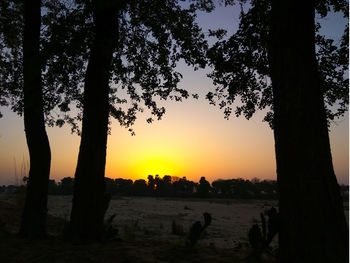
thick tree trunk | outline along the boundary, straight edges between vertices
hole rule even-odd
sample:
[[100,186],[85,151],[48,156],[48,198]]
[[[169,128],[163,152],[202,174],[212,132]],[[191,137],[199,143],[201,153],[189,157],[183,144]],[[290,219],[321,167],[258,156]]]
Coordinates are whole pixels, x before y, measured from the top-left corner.
[[98,0],[93,1],[95,29],[95,37],[88,64],[85,82],[84,97],[84,105],[81,142],[76,171],[75,176],[75,181],[73,203],[71,215],[70,231],[75,239],[95,240],[99,238],[103,230],[103,222],[105,210],[107,209],[108,201],[105,197],[105,185],[104,180],[107,137],[109,110],[109,80],[112,56],[116,45],[118,27],[117,23],[118,1],[108,0]]
[[39,48],[41,17],[41,0],[26,0],[24,3],[24,21],[25,19],[23,46],[24,74],[24,122],[26,138],[29,151],[30,161],[29,182],[28,180],[25,204],[22,219],[20,233],[25,236],[32,237],[37,237],[45,235],[45,231],[47,207],[47,195],[51,156],[49,143],[45,128],[41,81],[41,68]]
[[281,225],[279,237],[281,262],[348,262],[348,227],[346,222],[338,185],[333,168],[323,96],[321,92],[315,52],[315,46],[314,1],[275,0],[272,2],[271,39],[269,49],[274,101],[274,127],[275,145],[279,191],[279,202]]

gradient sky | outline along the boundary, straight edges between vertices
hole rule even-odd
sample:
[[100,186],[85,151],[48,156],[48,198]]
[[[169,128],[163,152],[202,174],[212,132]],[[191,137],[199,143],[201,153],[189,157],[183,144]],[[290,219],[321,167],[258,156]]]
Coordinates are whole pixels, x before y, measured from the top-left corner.
[[[209,69],[195,72],[181,63],[178,67],[184,77],[179,86],[200,94],[199,100],[189,99],[180,103],[169,101],[165,103],[167,111],[162,120],[147,124],[145,115],[140,114],[134,127],[137,136],[131,136],[127,129],[120,127],[117,122],[112,121],[112,133],[108,138],[106,172],[106,177],[117,178],[146,179],[148,174],[170,175],[181,177],[186,176],[189,180],[199,181],[200,176],[204,176],[210,181],[220,178],[233,178],[240,177],[249,179],[256,177],[263,179],[276,179],[276,172],[273,133],[267,124],[262,122],[263,112],[258,113],[250,121],[232,116],[229,120],[225,120],[222,111],[208,103],[204,98],[205,93],[214,89],[211,80],[205,76]],[[17,116],[8,109],[0,108],[4,115],[0,122],[0,184],[14,184],[16,177],[24,176],[28,171],[28,153],[24,133],[23,119]],[[80,137],[70,133],[70,127],[66,126],[62,128],[47,128],[52,154],[51,178],[57,180],[68,176],[73,177],[76,165],[80,141]],[[348,112],[344,117],[332,123],[330,135],[334,166],[337,177],[340,183],[348,184],[349,178],[349,117]],[[227,29],[231,32],[235,30],[239,16],[237,8],[225,8],[221,7],[211,14],[200,13],[197,20],[204,29],[222,27]],[[327,18],[323,31],[336,38],[342,30],[346,20],[334,15]]]

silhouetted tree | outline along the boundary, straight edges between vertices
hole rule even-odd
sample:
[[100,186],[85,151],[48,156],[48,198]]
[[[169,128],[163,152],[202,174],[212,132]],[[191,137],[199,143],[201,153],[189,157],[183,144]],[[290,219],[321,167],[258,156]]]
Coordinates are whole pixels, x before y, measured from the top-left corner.
[[208,197],[211,190],[211,188],[210,183],[204,178],[206,177],[201,177],[199,183],[199,185],[197,187],[197,195],[200,197]]
[[155,178],[156,184],[156,191],[157,195],[164,196],[169,196],[173,194],[172,192],[171,177],[172,176],[166,175],[162,177],[164,178],[160,178],[160,177],[156,175],[156,180]]
[[227,197],[231,197],[232,195],[230,189],[231,191],[231,187],[230,184],[231,180],[224,180],[221,179],[213,181],[212,186],[214,190],[217,195],[221,195]]
[[62,179],[61,180],[59,184],[59,192],[64,195],[72,195],[73,193],[74,183],[74,179],[70,177],[66,177]]
[[277,188],[276,181],[270,181],[266,180],[260,181],[254,180],[250,181],[239,178],[235,179],[224,180],[220,179],[212,182],[212,186],[215,193],[219,196],[234,198],[243,198],[272,199],[277,198]]
[[157,174],[156,174],[154,179],[155,185],[156,186],[155,189],[155,193],[158,195],[160,195],[160,192],[162,188],[163,182],[162,178]]
[[[274,102],[274,130],[278,180],[281,224],[280,239],[281,261],[286,262],[308,262],[313,261],[348,262],[349,249],[348,230],[338,186],[333,167],[330,146],[321,80],[322,75],[318,70],[315,49],[315,8],[319,1],[307,1],[301,10],[298,1],[273,1],[271,9],[271,39],[269,51]],[[296,15],[289,17],[290,12]]]
[[30,159],[29,179],[27,185],[26,197],[22,219],[20,233],[25,236],[34,237],[45,235],[47,204],[48,183],[49,177],[51,156],[49,143],[45,128],[42,92],[41,77],[40,44],[41,10],[41,0],[28,1],[24,1],[24,23],[23,46],[23,72],[24,118],[24,124],[26,137]]
[[[346,1],[304,1],[252,0],[250,9],[246,12],[242,11],[240,24],[237,32],[227,40],[217,42],[207,54],[215,68],[211,76],[218,86],[217,93],[209,93],[208,97],[214,104],[219,97],[221,107],[225,109],[226,116],[230,115],[235,98],[239,96],[243,103],[234,110],[237,116],[243,114],[249,119],[257,109],[272,107],[273,111],[268,113],[265,119],[270,122],[274,129],[281,226],[279,237],[281,262],[308,262],[313,261],[348,262],[348,230],[337,183],[333,168],[328,135],[327,120],[344,114],[348,106],[348,81],[345,73],[348,68],[348,26],[338,46],[334,42],[317,33],[319,26],[315,21],[315,10],[322,17],[326,16],[331,8],[342,13],[348,18],[348,5]],[[224,31],[210,32],[220,38]],[[325,109],[325,104],[335,107]]]
[[188,181],[185,176],[177,181],[173,182],[173,188],[176,196],[186,197],[187,196],[192,196],[194,192],[195,184],[193,181]]
[[109,112],[109,83],[111,64],[113,53],[116,46],[118,26],[117,15],[123,7],[122,1],[91,1],[94,24],[94,40],[89,59],[85,80],[83,105],[84,103],[81,141],[75,177],[74,195],[71,216],[70,227],[74,238],[81,238],[95,240],[99,238],[103,231],[103,225],[105,201],[105,183],[104,178],[108,122]]
[[139,195],[144,196],[148,194],[148,190],[147,185],[145,180],[141,179],[137,180],[135,180],[133,184],[132,190],[134,195]]
[[[24,17],[24,10],[23,1],[18,1],[2,0],[0,6],[0,54],[0,106],[11,106],[15,112],[15,104],[18,100],[19,94],[21,95],[21,107],[21,114],[23,114],[23,39]],[[15,80],[18,82],[12,82],[9,80]],[[0,117],[2,117],[1,112]]]
[[[181,75],[174,71],[178,59],[183,58],[187,64],[204,67],[206,62],[203,56],[203,51],[207,46],[203,35],[194,20],[196,5],[192,5],[189,9],[182,9],[177,1],[118,1],[106,0],[102,1],[92,0],[90,5],[86,4],[86,8],[91,8],[94,22],[93,43],[91,48],[84,86],[82,134],[77,167],[70,227],[75,237],[94,240],[100,236],[103,229],[103,219],[104,215],[102,209],[105,205],[104,190],[104,176],[108,122],[109,113],[127,127],[135,121],[135,114],[139,109],[138,103],[142,100],[158,119],[165,113],[165,108],[158,108],[152,96],[158,96],[162,99],[167,99],[172,92],[180,94],[173,97],[176,101],[188,96],[188,92],[176,87]],[[109,86],[110,80],[127,89],[129,95],[135,102],[127,114],[120,108],[114,107],[114,102],[121,102]],[[141,91],[137,91],[134,84],[140,85]],[[152,118],[147,121],[152,122]]]
[[59,194],[59,187],[56,183],[55,180],[51,180],[51,178],[48,183],[48,194],[54,195]]
[[[169,98],[178,101],[189,96],[188,92],[176,87],[182,75],[175,71],[176,62],[182,59],[189,65],[197,67],[205,67],[204,51],[208,46],[201,31],[194,21],[196,9],[210,11],[213,6],[196,0],[187,8],[183,8],[177,0],[159,1],[97,1],[54,1],[48,0],[43,2],[43,25],[41,33],[41,59],[44,94],[44,108],[46,120],[50,126],[68,123],[72,125],[72,131],[79,131],[77,121],[83,120],[82,140],[76,172],[78,178],[75,183],[85,186],[84,179],[80,179],[80,173],[89,178],[95,189],[87,185],[85,192],[98,197],[97,203],[101,203],[104,198],[99,195],[103,193],[103,180],[101,175],[104,171],[106,134],[109,113],[127,128],[135,122],[137,112],[142,111],[141,101],[159,120],[166,110],[162,107],[158,107],[154,96],[163,99]],[[0,85],[5,88],[0,90],[0,105],[10,104],[13,110],[20,114],[24,111],[21,90],[15,87],[21,87],[22,75],[21,76],[22,57],[17,36],[23,22],[20,12],[9,3],[21,4],[21,1],[10,1],[6,0],[1,2],[0,8],[4,8],[1,18],[2,31],[6,37],[0,39],[0,48],[5,56],[0,56]],[[109,18],[115,20],[114,26],[109,24],[110,36],[115,35],[106,42],[113,42],[114,46],[104,44],[103,49],[97,47],[98,15],[106,5],[118,6],[107,11],[115,10],[114,15]],[[119,96],[116,88],[109,89],[109,81],[115,83],[119,88],[128,91]],[[59,116],[52,116],[50,112],[55,106],[60,109]],[[126,109],[118,106],[127,102],[132,106]],[[110,60],[100,54],[110,52]],[[101,88],[101,92],[94,94],[97,86]],[[103,78],[101,83],[96,76],[100,74]],[[94,195],[90,190],[99,191],[100,194]],[[129,95],[129,102],[125,99],[123,94]],[[107,35],[107,28],[103,28],[102,33]],[[76,107],[78,111],[70,111],[71,107]],[[78,196],[73,203],[80,203]],[[103,24],[107,17],[103,16],[101,20]],[[82,83],[85,83],[84,98]],[[73,205],[73,215],[77,205]],[[94,65],[92,57],[97,58]],[[90,111],[96,104],[96,110]],[[81,110],[84,106],[83,119]],[[73,221],[72,228],[77,225]],[[147,122],[153,122],[150,117]],[[99,6],[97,11],[95,4]],[[97,169],[91,169],[90,165]],[[94,213],[100,217],[100,213]],[[96,139],[95,144],[92,138]]]
[[[68,120],[72,120],[67,113],[70,110],[68,106],[70,97],[76,97],[77,84],[82,79],[77,64],[81,63],[82,59],[76,61],[63,59],[64,63],[57,63],[58,58],[62,58],[67,49],[63,49],[61,44],[72,37],[72,31],[79,29],[83,23],[79,23],[73,30],[65,22],[65,29],[57,28],[59,19],[68,21],[74,17],[77,22],[81,16],[76,16],[77,12],[70,13],[71,1],[53,1],[49,0],[28,2],[13,0],[3,0],[0,5],[0,105],[10,106],[13,111],[24,117],[25,129],[30,158],[30,166],[28,188],[20,232],[24,235],[43,235],[45,224],[46,209],[51,154],[48,140],[45,129],[45,122],[51,126],[55,125],[62,126],[62,119],[51,116],[51,110],[57,106],[64,114]],[[68,90],[61,87],[73,85],[75,89],[70,89],[71,93],[62,92]],[[79,49],[84,51],[85,45],[79,42]],[[57,36],[57,32],[61,33],[52,41],[51,36]],[[72,48],[68,48],[72,53],[76,54]],[[85,53],[80,51],[79,55]],[[43,8],[43,15],[40,14]]]
[[272,180],[264,180],[260,182],[258,186],[262,198],[272,199],[276,199],[277,197],[277,182]]
[[[88,17],[86,10],[81,3],[77,3],[72,0],[45,0],[40,3],[42,8],[40,35],[40,56],[42,93],[43,99],[42,105],[45,116],[46,125],[52,126],[56,125],[60,127],[66,122],[72,125],[72,130],[77,131],[77,121],[81,119],[80,111],[70,111],[71,107],[81,109],[82,93],[81,84],[83,80],[86,67],[87,55],[89,51],[88,45],[92,37],[89,31],[92,24]],[[23,11],[23,0],[2,0],[0,7],[1,16],[0,37],[0,48],[1,52],[0,61],[0,105],[10,106],[13,111],[22,116],[24,111],[23,80],[23,50],[22,46],[23,38],[22,30],[24,26]]]
[[115,179],[115,183],[117,188],[117,194],[124,194],[128,195],[132,193],[133,180],[127,179],[117,178],[119,179]]
[[112,194],[112,195],[117,193],[117,186],[114,179],[109,178],[105,177],[105,181],[106,189],[105,188],[106,193],[108,193]]
[[147,184],[149,193],[152,194],[154,193],[155,187],[155,179],[154,181],[153,175],[148,175],[148,182]]

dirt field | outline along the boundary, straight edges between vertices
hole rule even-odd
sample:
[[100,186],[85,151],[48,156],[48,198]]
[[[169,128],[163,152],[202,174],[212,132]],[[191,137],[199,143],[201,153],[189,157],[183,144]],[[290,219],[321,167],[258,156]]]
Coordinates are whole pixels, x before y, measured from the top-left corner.
[[[246,241],[248,231],[254,221],[260,218],[260,213],[269,208],[277,205],[277,201],[245,200],[209,199],[205,200],[197,199],[163,198],[145,197],[124,197],[112,199],[106,218],[115,213],[114,225],[118,228],[121,237],[131,241],[135,240],[156,239],[160,241],[169,240],[176,242],[185,242],[186,237],[190,227],[195,221],[199,221],[203,222],[203,213],[206,212],[210,213],[212,217],[212,223],[207,229],[205,234],[200,241],[203,245],[210,245],[222,248],[233,248],[236,241]],[[49,196],[49,214],[65,219],[69,218],[72,196]],[[183,229],[184,235],[176,235],[172,234],[172,227],[173,221]]]
[[[0,216],[1,222],[5,222],[5,232],[0,231],[0,259],[5,262],[62,263],[67,263],[132,262],[192,263],[199,262],[221,263],[230,262],[246,262],[252,254],[252,250],[246,246],[235,247],[235,240],[246,241],[247,231],[251,224],[253,216],[258,217],[259,213],[269,203],[260,201],[205,200],[193,199],[176,199],[133,197],[113,199],[106,217],[116,213],[114,224],[118,229],[120,239],[112,242],[91,244],[77,244],[63,241],[61,235],[65,219],[69,218],[72,196],[49,196],[49,213],[47,223],[47,230],[50,236],[42,240],[27,240],[19,237],[14,233],[18,233],[24,196],[18,196],[0,195]],[[196,246],[192,248],[186,244],[188,237],[188,231],[192,223],[198,220],[203,221],[203,212],[212,213],[212,223],[204,233]],[[262,262],[276,262],[276,258],[272,255],[264,253]],[[172,226],[174,220],[180,232],[176,235],[172,234]]]
[[[114,224],[118,229],[120,239],[105,243],[79,244],[63,241],[61,235],[64,223],[69,218],[72,196],[49,196],[49,214],[47,222],[48,238],[41,240],[25,240],[14,234],[18,232],[24,196],[0,195],[0,221],[5,223],[4,231],[0,231],[0,256],[1,262],[66,263],[132,262],[192,263],[197,262],[223,263],[228,262],[256,262],[247,260],[253,255],[251,248],[244,246],[237,246],[237,242],[246,243],[248,229],[265,209],[276,206],[276,201],[247,200],[199,199],[183,199],[132,197],[114,198],[111,202],[107,217],[116,213]],[[194,248],[190,248],[186,243],[189,229],[192,223],[198,220],[203,221],[203,212],[209,212],[212,216],[212,222]],[[263,252],[261,262],[276,262],[276,256]],[[181,231],[176,236],[172,232],[173,220]],[[345,205],[345,212],[348,219],[348,201]]]

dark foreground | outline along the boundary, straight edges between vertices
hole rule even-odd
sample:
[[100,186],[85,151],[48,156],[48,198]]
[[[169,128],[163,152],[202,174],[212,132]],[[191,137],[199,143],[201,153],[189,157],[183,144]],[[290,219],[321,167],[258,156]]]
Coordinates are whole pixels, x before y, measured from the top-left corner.
[[[59,263],[82,262],[86,263],[93,262],[128,262],[132,263],[137,262],[221,262],[252,262],[249,256],[251,252],[249,248],[218,248],[214,246],[201,246],[199,245],[194,248],[189,248],[182,242],[163,242],[148,240],[133,242],[120,240],[103,243],[89,244],[75,244],[62,241],[61,232],[64,225],[64,220],[53,216],[48,216],[48,231],[50,236],[42,240],[25,240],[19,237],[15,234],[18,230],[20,219],[20,210],[16,205],[0,201],[0,223],[5,225],[0,228],[0,262],[30,262],[37,263],[42,262]],[[263,262],[276,262],[275,258],[269,255],[263,255]]]

